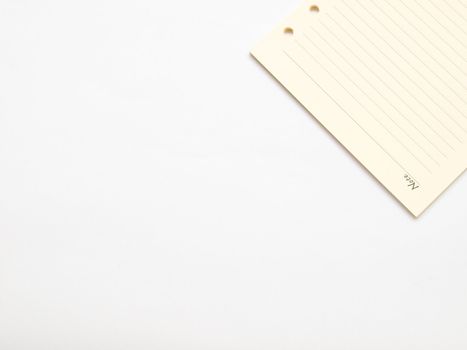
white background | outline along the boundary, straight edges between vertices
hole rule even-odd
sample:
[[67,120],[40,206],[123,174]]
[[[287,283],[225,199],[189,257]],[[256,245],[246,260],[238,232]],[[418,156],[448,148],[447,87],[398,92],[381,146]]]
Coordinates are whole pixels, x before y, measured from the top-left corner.
[[253,44],[299,3],[284,0],[112,1],[108,0],[56,1],[0,0],[0,350],[213,349],[394,350],[467,349],[467,177],[462,177],[418,220],[413,219],[372,177],[247,54]]

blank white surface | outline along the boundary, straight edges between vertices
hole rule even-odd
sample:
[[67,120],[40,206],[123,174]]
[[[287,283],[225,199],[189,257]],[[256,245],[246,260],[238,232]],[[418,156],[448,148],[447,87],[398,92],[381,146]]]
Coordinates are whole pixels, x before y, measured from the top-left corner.
[[297,4],[289,1],[132,1],[85,0],[80,2],[3,0],[0,4],[0,344],[1,350],[31,349],[326,349],[391,349],[465,349],[467,345],[467,217],[466,213],[467,181],[464,175],[418,220],[413,219],[372,177],[247,54],[251,46]]

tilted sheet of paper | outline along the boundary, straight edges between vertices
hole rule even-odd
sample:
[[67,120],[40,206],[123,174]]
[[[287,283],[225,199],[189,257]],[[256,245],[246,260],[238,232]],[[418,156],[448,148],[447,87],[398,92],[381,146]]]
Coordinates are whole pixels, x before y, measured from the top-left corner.
[[315,2],[306,1],[290,16],[281,23],[252,50],[252,55],[287,89],[304,105],[306,109],[384,185],[413,215],[418,216],[467,168],[467,0],[425,0],[324,0]]

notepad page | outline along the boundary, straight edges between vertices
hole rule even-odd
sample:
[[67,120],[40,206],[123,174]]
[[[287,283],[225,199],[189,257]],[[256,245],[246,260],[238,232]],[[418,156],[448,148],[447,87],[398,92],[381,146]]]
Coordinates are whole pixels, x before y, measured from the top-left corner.
[[294,14],[285,20],[254,48],[252,54],[268,70],[415,216],[419,216],[449,185],[466,170],[467,160],[467,0],[325,0],[315,2],[305,1]]

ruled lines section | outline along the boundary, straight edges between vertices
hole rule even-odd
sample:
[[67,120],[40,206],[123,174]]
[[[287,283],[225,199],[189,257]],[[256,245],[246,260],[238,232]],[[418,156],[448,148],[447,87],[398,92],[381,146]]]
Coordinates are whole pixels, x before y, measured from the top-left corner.
[[406,169],[415,173],[433,174],[442,168],[444,163],[457,158],[467,150],[467,29],[467,5],[463,2],[424,0],[341,0],[336,3],[335,7],[294,37],[295,50],[287,53],[314,81],[332,94],[335,101],[351,115],[357,117],[360,124],[365,125],[375,139],[380,139],[384,149]]

